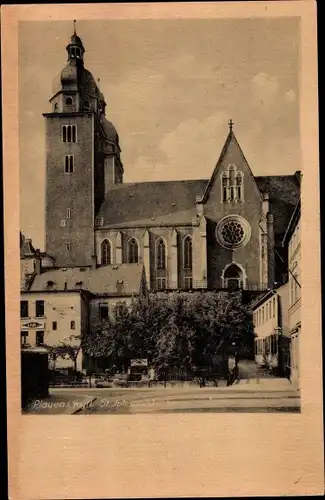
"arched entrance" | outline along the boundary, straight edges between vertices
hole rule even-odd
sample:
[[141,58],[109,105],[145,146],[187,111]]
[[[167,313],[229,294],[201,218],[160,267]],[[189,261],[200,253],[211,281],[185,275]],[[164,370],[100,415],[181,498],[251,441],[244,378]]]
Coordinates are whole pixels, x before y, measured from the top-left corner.
[[245,288],[245,284],[246,278],[244,269],[236,263],[232,263],[227,265],[223,271],[222,276],[222,284],[223,288],[227,288],[229,289],[236,290]]

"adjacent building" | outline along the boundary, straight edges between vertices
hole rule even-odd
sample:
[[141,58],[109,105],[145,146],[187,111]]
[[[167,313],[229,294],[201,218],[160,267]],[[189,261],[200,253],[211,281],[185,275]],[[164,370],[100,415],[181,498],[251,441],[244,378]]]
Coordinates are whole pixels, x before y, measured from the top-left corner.
[[255,360],[258,365],[265,367],[274,374],[281,376],[290,377],[290,342],[288,320],[288,291],[289,285],[286,283],[278,288],[269,291],[264,295],[255,301],[252,306],[255,338]]
[[289,332],[291,340],[291,381],[298,384],[299,378],[299,350],[301,331],[301,222],[301,204],[299,200],[293,213],[283,240],[283,245],[288,250],[289,274],[288,301],[288,316]]
[[84,358],[80,344],[83,337],[100,321],[114,316],[115,308],[123,302],[129,305],[133,299],[146,295],[146,281],[144,269],[142,264],[123,264],[121,265],[110,265],[98,268],[56,268],[45,270],[39,273],[35,272],[29,282],[28,289],[21,290],[21,344],[23,348],[30,347],[69,345],[74,348],[76,358],[75,365],[72,358],[60,358],[55,361],[55,368],[63,368],[75,366],[79,370],[84,368]]

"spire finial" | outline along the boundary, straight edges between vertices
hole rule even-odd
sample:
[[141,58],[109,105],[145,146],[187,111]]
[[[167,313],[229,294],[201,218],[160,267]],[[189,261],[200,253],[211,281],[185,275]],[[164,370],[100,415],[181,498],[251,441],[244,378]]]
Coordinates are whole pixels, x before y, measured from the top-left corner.
[[228,123],[229,127],[229,131],[232,132],[234,123],[233,122],[231,118],[230,118]]
[[74,28],[74,35],[76,35],[76,20],[73,20]]

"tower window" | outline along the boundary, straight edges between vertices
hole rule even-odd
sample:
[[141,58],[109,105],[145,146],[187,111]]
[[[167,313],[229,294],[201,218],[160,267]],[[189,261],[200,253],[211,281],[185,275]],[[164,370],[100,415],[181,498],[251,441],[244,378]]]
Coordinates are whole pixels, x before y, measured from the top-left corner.
[[66,250],[70,251],[71,249],[71,243],[70,242],[66,242]]
[[162,270],[166,269],[166,251],[165,244],[163,240],[164,239],[159,239],[157,243],[157,244],[156,265],[157,269]]
[[63,142],[69,142],[67,143],[76,142],[77,140],[77,126],[75,125],[63,125],[62,128],[62,138]]
[[66,101],[66,105],[72,105],[73,103],[73,99],[71,97],[67,97],[65,103]]
[[70,218],[71,216],[71,209],[69,208],[67,208],[66,214],[66,218]]
[[111,247],[110,243],[106,238],[101,244],[101,263],[102,265],[106,265],[111,264]]
[[75,325],[75,321],[72,320],[70,323],[70,329],[74,330],[76,327]]
[[65,155],[65,173],[73,173],[74,171],[74,155]]
[[84,108],[85,110],[89,110],[90,108],[90,104],[88,100],[84,101]]
[[138,244],[135,238],[132,238],[128,243],[128,263],[138,263],[138,256],[139,258],[138,251]]

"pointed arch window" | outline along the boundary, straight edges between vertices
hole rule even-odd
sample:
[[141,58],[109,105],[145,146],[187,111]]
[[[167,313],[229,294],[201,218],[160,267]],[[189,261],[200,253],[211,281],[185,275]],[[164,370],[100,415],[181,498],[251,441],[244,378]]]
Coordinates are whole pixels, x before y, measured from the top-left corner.
[[166,248],[164,240],[161,238],[157,241],[156,254],[156,267],[158,270],[162,270],[166,269]]
[[135,238],[131,238],[128,243],[127,255],[128,257],[128,263],[138,263],[139,255],[138,244]]
[[222,175],[222,201],[225,202],[228,200],[229,179],[227,173],[224,172]]
[[245,288],[245,284],[246,278],[243,270],[236,263],[232,263],[224,268],[222,275],[222,281],[223,287],[228,289],[237,290]]
[[192,238],[189,236],[187,236],[184,241],[184,268],[190,270],[192,270]]
[[107,265],[111,264],[111,246],[110,242],[106,239],[101,243],[101,264],[103,265]]
[[236,192],[237,199],[238,201],[242,201],[243,197],[243,174],[242,172],[238,172],[236,178],[236,184],[237,194]]
[[234,203],[243,201],[243,172],[237,170],[237,166],[233,164],[229,164],[225,171],[221,174],[221,196],[222,202],[229,202]]

